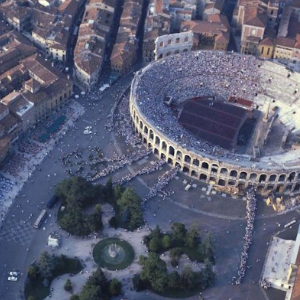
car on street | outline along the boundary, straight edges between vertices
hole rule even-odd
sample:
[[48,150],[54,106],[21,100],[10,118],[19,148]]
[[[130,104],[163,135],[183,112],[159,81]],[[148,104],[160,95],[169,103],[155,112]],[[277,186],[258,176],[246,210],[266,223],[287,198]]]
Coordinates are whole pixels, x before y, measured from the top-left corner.
[[9,278],[8,276],[8,281],[12,281],[15,282],[19,279],[17,277],[11,276]]
[[18,276],[18,272],[14,271],[8,273],[10,274],[8,275],[16,277]]

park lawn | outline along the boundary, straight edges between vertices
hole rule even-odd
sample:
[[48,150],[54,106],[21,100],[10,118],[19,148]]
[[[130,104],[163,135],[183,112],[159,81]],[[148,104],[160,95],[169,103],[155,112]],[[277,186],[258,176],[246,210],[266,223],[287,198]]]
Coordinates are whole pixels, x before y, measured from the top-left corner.
[[43,284],[44,277],[43,279],[40,275],[35,280],[30,282],[29,279],[25,287],[25,296],[26,300],[29,296],[33,296],[35,300],[42,300],[46,298],[50,293],[50,289],[51,283],[55,278],[64,274],[76,274],[80,272],[83,268],[82,264],[81,263],[78,259],[72,258],[67,258],[64,262],[64,266],[65,267],[61,268],[58,263],[58,267],[54,270],[54,274],[53,275],[49,280],[49,286],[47,287],[46,288]]
[[189,260],[200,262],[204,262],[204,258],[202,253],[199,251],[199,247],[190,248],[188,247],[180,247],[183,253],[184,253],[191,259]]

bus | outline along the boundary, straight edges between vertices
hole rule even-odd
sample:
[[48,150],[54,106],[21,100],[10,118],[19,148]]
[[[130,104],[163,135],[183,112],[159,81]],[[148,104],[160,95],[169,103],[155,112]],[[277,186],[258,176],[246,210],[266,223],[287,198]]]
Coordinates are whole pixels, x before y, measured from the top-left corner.
[[42,223],[45,219],[47,217],[47,213],[46,209],[43,209],[38,217],[35,222],[33,226],[34,228],[39,229]]

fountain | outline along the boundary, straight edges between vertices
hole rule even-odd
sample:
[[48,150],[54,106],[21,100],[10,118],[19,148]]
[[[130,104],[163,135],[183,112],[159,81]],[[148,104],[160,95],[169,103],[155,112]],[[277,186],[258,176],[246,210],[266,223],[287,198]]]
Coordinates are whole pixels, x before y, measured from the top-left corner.
[[120,247],[115,243],[111,244],[110,243],[108,250],[108,254],[109,254],[111,258],[116,258],[118,256],[120,249]]
[[133,261],[134,257],[134,251],[131,245],[127,242],[123,240],[116,238],[108,238],[98,242],[93,251],[93,255],[95,260],[99,266],[104,267],[110,270],[122,269],[127,267]]

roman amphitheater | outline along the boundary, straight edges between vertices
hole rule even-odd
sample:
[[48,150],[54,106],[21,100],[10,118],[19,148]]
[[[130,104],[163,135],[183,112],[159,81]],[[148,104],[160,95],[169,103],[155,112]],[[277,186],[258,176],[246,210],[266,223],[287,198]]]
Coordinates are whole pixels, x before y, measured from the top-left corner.
[[300,74],[292,72],[282,65],[268,61],[263,61],[251,56],[234,53],[210,51],[199,51],[173,55],[154,62],[136,73],[131,87],[130,102],[130,112],[133,125],[144,144],[158,156],[192,177],[222,187],[235,187],[243,189],[249,186],[255,186],[258,192],[271,191],[282,194],[296,194],[300,192],[300,98],[299,94]]

